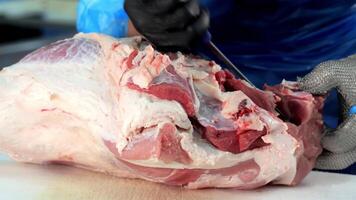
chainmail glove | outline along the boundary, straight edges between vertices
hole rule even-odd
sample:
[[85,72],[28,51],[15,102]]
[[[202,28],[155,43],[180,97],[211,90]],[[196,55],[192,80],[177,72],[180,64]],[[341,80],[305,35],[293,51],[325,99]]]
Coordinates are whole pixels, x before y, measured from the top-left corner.
[[330,90],[336,88],[341,97],[343,112],[343,122],[339,127],[334,130],[327,128],[325,134],[322,140],[324,151],[318,159],[315,168],[332,170],[343,169],[351,165],[356,162],[356,114],[352,114],[348,113],[352,107],[356,105],[356,54],[347,58],[339,60],[325,62],[320,64],[310,73],[301,79],[299,82],[301,89],[316,94],[324,94]]

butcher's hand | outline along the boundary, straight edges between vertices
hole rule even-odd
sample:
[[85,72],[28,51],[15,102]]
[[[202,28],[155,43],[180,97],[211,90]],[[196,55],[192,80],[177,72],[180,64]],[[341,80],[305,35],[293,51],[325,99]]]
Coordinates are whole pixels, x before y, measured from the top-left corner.
[[312,72],[301,79],[300,82],[301,89],[308,91],[314,94],[321,94],[325,93],[335,87],[341,95],[342,99],[343,117],[343,122],[339,127],[334,130],[328,129],[327,130],[322,140],[322,143],[324,150],[322,154],[317,161],[316,168],[333,170],[346,168],[356,162],[356,114],[347,114],[351,107],[356,105],[356,54],[342,60],[329,61],[319,64]]
[[124,6],[127,13],[135,28],[161,51],[188,51],[194,44],[207,30],[209,26],[209,16],[207,11],[201,8],[196,0],[125,0]]

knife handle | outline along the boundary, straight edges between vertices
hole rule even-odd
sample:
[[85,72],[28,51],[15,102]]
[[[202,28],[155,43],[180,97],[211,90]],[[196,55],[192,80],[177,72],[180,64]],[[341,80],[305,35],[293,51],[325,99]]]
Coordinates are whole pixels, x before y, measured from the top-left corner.
[[212,36],[211,35],[209,31],[206,31],[202,37],[201,40],[202,38],[201,42],[204,44],[209,44],[211,41]]

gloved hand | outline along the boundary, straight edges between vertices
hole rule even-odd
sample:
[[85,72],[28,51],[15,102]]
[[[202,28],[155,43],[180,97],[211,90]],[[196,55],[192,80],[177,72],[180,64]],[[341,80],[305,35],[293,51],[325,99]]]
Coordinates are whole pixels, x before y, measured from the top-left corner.
[[209,16],[207,11],[201,8],[196,0],[126,0],[124,6],[127,13],[137,31],[147,38],[151,42],[161,51],[174,51],[178,50],[185,51],[190,49],[190,48],[207,30],[209,26]]
[[344,59],[334,61],[330,61],[319,64],[314,70],[299,81],[301,89],[305,90],[314,94],[322,94],[335,87],[341,95],[344,120],[342,124],[335,130],[327,130],[324,137],[322,139],[322,143],[324,151],[317,161],[316,168],[321,169],[343,169],[351,165],[356,162],[356,113],[350,116],[347,112],[349,111],[350,107],[356,105],[356,54]]

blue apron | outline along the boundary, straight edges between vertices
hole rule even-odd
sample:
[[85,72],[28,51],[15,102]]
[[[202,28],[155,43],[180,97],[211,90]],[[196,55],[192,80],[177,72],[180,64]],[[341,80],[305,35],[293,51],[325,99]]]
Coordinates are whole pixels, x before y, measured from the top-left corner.
[[[260,88],[265,83],[272,85],[279,83],[284,79],[289,80],[296,80],[297,76],[301,77],[308,73],[318,64],[326,60],[337,59],[356,53],[356,5],[356,0],[261,0],[200,0],[201,4],[207,7],[210,13],[211,19],[210,31],[216,44],[246,75],[253,82]],[[127,24],[128,18],[123,9],[123,0],[80,0],[78,8],[78,16],[77,27],[80,32],[101,32],[117,37],[123,37],[127,31]],[[338,116],[339,104],[336,96],[336,92],[332,92],[326,103],[324,114],[324,121],[329,126],[334,127],[338,126]],[[356,174],[356,164],[340,172]],[[212,54],[208,57],[214,58]]]

